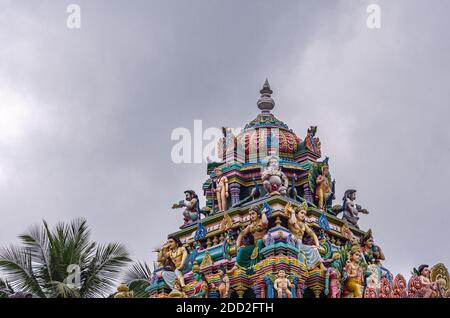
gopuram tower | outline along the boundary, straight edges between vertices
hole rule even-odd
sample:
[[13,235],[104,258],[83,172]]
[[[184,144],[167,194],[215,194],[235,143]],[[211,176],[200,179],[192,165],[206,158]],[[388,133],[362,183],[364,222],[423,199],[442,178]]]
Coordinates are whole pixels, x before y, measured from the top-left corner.
[[431,268],[428,277],[431,283],[441,282],[436,291],[424,283],[426,268],[421,266],[408,282],[401,274],[394,276],[382,264],[385,257],[380,247],[375,245],[372,231],[360,229],[357,221],[369,211],[356,203],[357,190],[347,188],[342,199],[337,197],[329,157],[322,158],[321,143],[317,135],[317,125],[306,128],[302,139],[273,114],[275,103],[272,97],[273,92],[267,79],[261,90],[257,105],[260,111],[256,118],[246,124],[242,132],[236,135],[224,128],[218,147],[220,161],[207,164],[207,180],[202,184],[207,206],[200,207],[198,194],[191,190],[184,191],[185,199],[173,205],[183,215],[184,223],[178,231],[168,235],[167,241],[158,252],[158,260],[148,292],[150,297],[245,298],[364,297],[370,298],[444,296],[449,294],[449,278],[447,269],[441,263]]

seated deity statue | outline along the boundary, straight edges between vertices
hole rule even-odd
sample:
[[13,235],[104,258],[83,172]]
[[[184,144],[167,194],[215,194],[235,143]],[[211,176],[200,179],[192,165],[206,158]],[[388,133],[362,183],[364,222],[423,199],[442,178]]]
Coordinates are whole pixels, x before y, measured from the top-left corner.
[[170,237],[166,243],[162,247],[158,255],[157,262],[164,267],[162,274],[163,279],[168,286],[173,290],[174,283],[177,278],[182,288],[183,288],[185,284],[184,277],[185,266],[188,255],[186,248],[182,244],[178,237]]
[[288,179],[286,175],[282,172],[279,166],[279,162],[278,158],[274,157],[270,157],[268,161],[267,166],[263,169],[262,174],[263,187],[266,191],[268,195],[285,195],[288,188]]
[[305,144],[306,148],[312,152],[318,154],[320,157],[321,151],[321,143],[318,137],[316,137],[317,130],[317,126],[310,126],[307,131],[307,135],[305,138]]
[[274,287],[277,292],[277,297],[279,298],[283,298],[284,293],[285,294],[287,298],[292,298],[292,293],[290,289],[291,287],[292,289],[293,285],[288,278],[287,279],[286,272],[283,270],[279,270],[277,277],[274,282]]
[[[260,208],[262,207],[255,205],[250,208],[249,214],[250,218],[250,224],[246,226],[244,230],[239,234],[237,239],[236,244],[238,250],[237,253],[235,266],[229,271],[230,273],[239,268],[243,269],[250,273],[253,271],[253,266],[259,262],[262,258],[261,253],[262,248],[264,248],[264,244],[263,240],[268,228],[268,219],[265,211]],[[243,242],[245,238],[249,238],[249,235],[253,242],[244,246]]]
[[130,291],[129,288],[126,283],[121,283],[117,288],[117,292],[114,296],[114,298],[133,298],[133,291]]
[[187,298],[187,296],[185,292],[184,292],[180,282],[177,278],[174,282],[173,288],[169,294],[168,297],[171,298]]
[[[326,269],[323,265],[319,250],[320,244],[317,236],[311,228],[306,224],[305,219],[307,212],[307,203],[305,202],[299,207],[293,207],[289,202],[285,207],[285,213],[288,218],[288,228],[296,241],[296,245],[299,250],[299,260],[304,261],[310,271],[318,266],[322,271],[326,271]],[[307,245],[302,242],[305,234],[313,240],[314,245]]]
[[428,265],[420,265],[417,271],[419,274],[419,279],[422,287],[419,291],[419,295],[423,298],[434,298],[439,297],[440,288],[438,282],[432,282],[430,277],[431,273]]
[[359,228],[358,223],[359,218],[358,214],[361,213],[366,214],[370,213],[365,209],[364,209],[359,205],[354,202],[356,199],[356,190],[350,189],[345,191],[343,199],[343,204],[342,209],[344,214],[343,215],[342,219],[346,221],[351,225],[357,228]]
[[203,272],[202,272],[198,270],[193,271],[193,277],[195,281],[194,292],[194,294],[189,298],[208,298],[209,289],[209,285]]
[[184,192],[185,196],[185,200],[183,200],[178,203],[176,203],[172,205],[172,209],[183,208],[185,208],[184,213],[183,211],[184,221],[184,225],[186,225],[194,223],[199,220],[200,216],[199,200],[197,194],[192,190],[187,190]]

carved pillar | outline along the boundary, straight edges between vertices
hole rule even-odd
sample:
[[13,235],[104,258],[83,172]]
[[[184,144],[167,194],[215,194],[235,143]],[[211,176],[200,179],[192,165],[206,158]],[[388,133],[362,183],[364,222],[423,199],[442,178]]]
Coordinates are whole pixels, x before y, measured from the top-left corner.
[[269,277],[267,276],[265,276],[264,279],[264,281],[266,285],[266,298],[275,298],[274,295],[274,290],[273,283]]
[[303,185],[304,193],[304,198],[308,201],[312,203],[314,203],[314,199],[312,194],[311,191],[311,190],[308,183],[307,183]]
[[229,190],[231,194],[231,206],[239,202],[240,198],[240,184],[235,182],[229,184]]
[[297,292],[298,281],[298,277],[295,277],[292,282],[293,286],[291,289],[292,295],[293,298],[301,298],[299,297],[298,297]]

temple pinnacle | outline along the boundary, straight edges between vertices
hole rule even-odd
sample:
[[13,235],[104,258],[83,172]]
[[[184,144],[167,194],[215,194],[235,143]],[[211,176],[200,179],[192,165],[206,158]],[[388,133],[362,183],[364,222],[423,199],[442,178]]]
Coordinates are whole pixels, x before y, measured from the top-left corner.
[[273,92],[270,87],[270,85],[267,78],[264,84],[262,89],[260,91],[261,96],[257,103],[258,108],[263,112],[261,113],[270,113],[270,111],[274,108],[275,104],[274,100],[270,97]]

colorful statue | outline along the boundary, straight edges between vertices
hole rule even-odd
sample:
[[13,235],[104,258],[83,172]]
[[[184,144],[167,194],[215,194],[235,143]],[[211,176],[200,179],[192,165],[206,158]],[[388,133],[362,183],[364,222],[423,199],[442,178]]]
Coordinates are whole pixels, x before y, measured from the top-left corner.
[[444,264],[440,263],[438,263],[431,268],[431,281],[435,282],[439,285],[440,291],[440,297],[445,298],[449,298],[450,296],[450,275],[447,268],[446,268]]
[[224,213],[223,218],[219,226],[219,230],[222,231],[227,231],[231,228],[233,224],[233,220],[231,218],[228,214],[229,213]]
[[440,290],[439,285],[437,282],[433,282],[431,281],[430,272],[429,266],[424,264],[425,265],[420,265],[417,270],[415,268],[414,270],[420,282],[421,288],[419,291],[419,295],[423,298],[434,298],[439,297]]
[[293,287],[293,285],[289,280],[286,275],[286,272],[283,270],[279,270],[279,271],[274,282],[274,287],[277,292],[278,299],[279,298],[283,298],[283,294],[286,294],[287,298],[292,298],[292,293],[289,289]]
[[183,287],[182,287],[180,282],[179,279],[175,279],[172,290],[169,294],[168,297],[171,298],[187,298],[187,296],[185,292],[183,292]]
[[198,267],[194,267],[193,270],[193,277],[195,281],[194,294],[189,298],[208,298],[209,286],[209,285],[203,272],[200,271]]
[[133,298],[133,293],[132,291],[130,292],[129,288],[126,283],[121,283],[117,288],[117,292],[114,296],[114,298]]
[[328,298],[341,298],[341,276],[338,270],[332,267],[329,267],[327,271],[328,271]]
[[365,289],[370,289],[376,295],[380,294],[379,293],[380,283],[381,277],[380,268],[375,264],[369,264],[367,268],[368,276],[366,279]]
[[[326,269],[323,264],[319,251],[319,241],[317,236],[311,228],[306,224],[305,219],[307,212],[307,203],[303,202],[300,207],[293,208],[291,204],[287,203],[285,207],[285,213],[289,219],[288,223],[288,227],[290,231],[296,240],[296,245],[299,250],[299,260],[305,261],[307,266],[309,270],[319,267],[321,270],[326,271]],[[305,233],[314,241],[314,245],[310,246],[303,243],[303,238]]]
[[329,170],[328,161],[328,157],[326,157],[323,162],[318,162],[312,165],[308,176],[310,189],[314,194],[314,198],[318,208],[323,210],[327,212],[331,211],[332,202],[335,197],[335,180],[331,181],[331,176]]
[[[255,264],[259,262],[261,258],[260,253],[261,250],[264,246],[263,239],[268,227],[268,220],[266,215],[259,206],[255,205],[250,208],[249,214],[250,218],[250,223],[238,236],[236,244],[238,249],[238,253],[236,257],[236,264],[232,271],[236,269],[235,267],[239,267],[250,271]],[[243,246],[243,240],[249,237],[254,242],[247,245],[248,246]]]
[[178,279],[182,288],[185,285],[183,273],[186,270],[185,265],[188,257],[188,253],[186,249],[182,244],[180,240],[176,237],[170,237],[160,250],[157,260],[164,268],[162,276],[166,284],[172,289],[174,285],[175,280]]
[[359,263],[360,262],[361,254],[358,248],[352,248],[349,254],[349,259],[344,267],[343,271],[345,272],[345,282],[344,284],[345,288],[344,293],[344,297],[349,298],[362,298],[363,286],[364,281],[363,276],[363,270]]
[[333,182],[330,183],[329,173],[329,169],[328,165],[324,165],[321,170],[321,174],[317,177],[316,182],[316,201],[317,199],[319,209],[326,210],[328,201],[329,201],[335,198],[334,193],[332,190],[332,186]]
[[200,213],[199,202],[197,194],[192,190],[187,190],[184,192],[185,196],[185,200],[183,200],[178,203],[173,204],[172,209],[182,208],[184,207],[185,209],[183,213],[184,219],[184,225],[186,225],[194,223],[200,218]]
[[359,228],[358,223],[359,218],[358,214],[361,213],[366,214],[370,213],[365,209],[364,209],[359,205],[354,202],[356,199],[356,190],[352,189],[350,189],[345,191],[343,198],[343,203],[342,208],[343,214],[344,212],[342,219],[346,221],[351,225],[357,228]]
[[230,296],[230,281],[228,275],[227,275],[225,266],[222,265],[218,270],[219,277],[220,281],[218,289],[219,291],[220,298],[229,298]]
[[317,126],[310,126],[310,127],[307,131],[307,135],[305,138],[305,145],[307,149],[316,154],[320,156],[321,154],[321,144],[319,138],[315,136],[317,132]]
[[362,244],[361,249],[363,256],[365,260],[368,264],[380,264],[380,260],[385,260],[385,257],[380,247],[374,244],[374,242],[371,229],[369,229],[369,230],[366,234],[362,239]]
[[228,180],[226,176],[224,176],[222,170],[218,168],[214,169],[214,170],[216,174],[215,184],[215,188],[213,188],[214,193],[216,194],[216,198],[218,203],[219,212],[227,210],[227,199],[229,196],[228,184]]
[[288,179],[286,175],[282,172],[279,166],[279,161],[277,157],[273,156],[269,158],[267,165],[262,172],[262,176],[263,186],[266,191],[268,195],[285,195],[288,188]]

